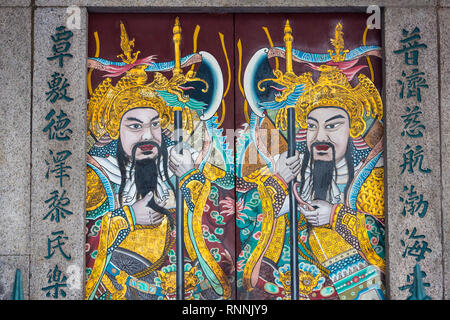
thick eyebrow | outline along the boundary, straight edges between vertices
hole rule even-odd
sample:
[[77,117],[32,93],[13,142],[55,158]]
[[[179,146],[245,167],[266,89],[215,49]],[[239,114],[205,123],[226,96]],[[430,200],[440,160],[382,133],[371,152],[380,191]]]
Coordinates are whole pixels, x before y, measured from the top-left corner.
[[136,121],[142,124],[143,124],[143,120],[142,122],[140,119],[133,117],[127,117],[126,120],[129,121]]
[[149,121],[151,122],[157,119],[159,119],[159,115],[158,115],[154,117]]
[[318,123],[318,120],[313,117],[309,116],[308,115],[308,119],[312,120]]
[[338,119],[345,119],[345,117],[341,115],[338,115],[334,116],[325,121],[325,123],[326,123],[333,120]]

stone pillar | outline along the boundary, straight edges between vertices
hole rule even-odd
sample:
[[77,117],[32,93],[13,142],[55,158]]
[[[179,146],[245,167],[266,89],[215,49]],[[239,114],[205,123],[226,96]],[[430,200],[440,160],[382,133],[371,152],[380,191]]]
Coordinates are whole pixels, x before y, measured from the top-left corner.
[[76,20],[67,22],[69,15],[64,8],[36,8],[34,16],[34,29],[32,141],[31,224],[31,299],[80,299],[84,297],[83,281],[84,259],[85,173],[86,98],[87,24],[87,13],[85,9],[80,9],[77,16],[71,18],[80,19],[79,28],[69,29]]
[[[28,297],[28,284],[30,228],[30,162],[31,158],[30,135],[31,79],[31,8],[0,7],[0,42],[2,46],[2,56],[0,60],[0,171],[0,225],[1,229],[0,264],[0,299],[10,299],[16,267],[22,270],[24,284],[24,299]],[[17,23],[20,19],[21,23]]]
[[[420,298],[443,299],[442,236],[441,199],[440,179],[441,175],[440,150],[440,138],[437,37],[437,17],[435,8],[386,8],[384,25],[385,43],[386,94],[385,98],[386,140],[386,149],[387,171],[385,184],[387,203],[388,254],[387,259],[390,298],[402,300],[413,297]],[[407,86],[413,84],[419,91]]]
[[448,25],[450,18],[450,2],[448,2],[448,7],[439,10],[439,32],[440,36],[439,40],[440,54],[439,64],[440,70],[440,105],[441,145],[442,177],[442,202],[443,224],[443,243],[444,265],[444,299],[449,300],[450,298],[450,214],[448,210],[450,206],[450,171],[447,164],[450,157],[450,90],[449,86],[450,80],[450,37]]

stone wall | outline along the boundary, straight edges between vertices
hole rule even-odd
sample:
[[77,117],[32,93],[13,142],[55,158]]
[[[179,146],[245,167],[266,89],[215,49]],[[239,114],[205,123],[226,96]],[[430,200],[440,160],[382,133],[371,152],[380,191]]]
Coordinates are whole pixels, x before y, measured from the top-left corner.
[[[166,1],[140,0],[113,1],[61,0],[4,0],[0,5],[0,40],[2,51],[0,81],[0,178],[0,199],[3,205],[0,210],[1,243],[0,250],[0,299],[10,299],[16,268],[22,272],[25,299],[55,299],[44,287],[56,279],[55,269],[65,272],[68,279],[64,299],[83,299],[85,183],[85,138],[87,32],[87,16],[89,11],[102,12],[119,11],[176,12],[181,11],[204,12],[212,11],[243,12],[282,12],[286,10],[355,10],[354,5],[363,11],[372,1],[327,0],[311,1],[228,1],[220,0],[198,1]],[[387,245],[388,291],[390,299],[406,299],[410,293],[404,286],[414,284],[414,268],[419,265],[426,294],[433,299],[450,299],[450,217],[446,210],[450,202],[450,171],[448,167],[449,148],[450,92],[446,85],[449,81],[450,41],[446,22],[450,20],[450,1],[444,0],[387,1],[381,0],[375,3],[384,9],[382,28],[384,33],[385,65],[386,168],[385,184],[387,224]],[[402,48],[402,29],[413,31],[414,27],[420,28],[421,41],[428,47],[420,52],[418,70],[424,73],[428,87],[423,89],[420,104],[421,120],[426,129],[420,138],[407,140],[402,134],[405,106],[415,106],[399,98],[398,81],[404,79],[401,72],[412,72],[403,62],[403,56],[392,51]],[[57,27],[65,25],[72,11],[67,11],[67,6],[78,6],[81,27],[72,29],[70,53],[72,57],[64,61],[64,67],[56,66],[55,61],[46,59],[52,52],[51,36]],[[61,141],[49,139],[44,119],[51,116],[51,109],[57,114],[62,110],[71,119],[71,140]],[[51,103],[46,99],[47,83],[55,71],[63,74],[70,84],[71,101]],[[426,214],[402,214],[407,193],[412,187],[428,204]],[[56,194],[61,196],[64,191],[70,202],[64,207],[71,212],[58,222],[48,223],[53,213],[44,219]],[[70,179],[60,180],[47,174],[55,155],[68,150],[65,164],[70,167]],[[403,167],[406,151],[416,151],[415,156],[420,157],[420,149],[426,155],[423,159],[423,172],[411,173]],[[405,255],[408,247],[416,241],[426,249],[423,258]],[[48,252],[48,241],[58,238],[67,243],[63,252]]]

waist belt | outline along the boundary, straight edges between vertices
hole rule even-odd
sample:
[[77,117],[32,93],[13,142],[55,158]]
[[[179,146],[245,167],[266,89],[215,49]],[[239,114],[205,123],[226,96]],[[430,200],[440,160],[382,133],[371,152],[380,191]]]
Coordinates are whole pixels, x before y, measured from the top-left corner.
[[[139,291],[141,292],[150,294],[155,295],[162,295],[162,289],[159,287],[138,279],[134,277],[127,274],[125,285],[134,288]],[[107,265],[106,270],[106,272],[115,278],[121,273],[126,273],[118,268],[113,264],[111,262]]]
[[[116,267],[115,265],[110,262],[109,263],[106,268],[107,273],[115,278],[122,273],[127,275],[125,285],[136,289],[141,292],[150,294],[154,295],[163,296],[164,294],[161,287],[151,284],[145,281],[140,280],[134,277],[129,275],[125,272]],[[207,280],[202,280],[195,288],[194,292],[198,293],[211,287]]]

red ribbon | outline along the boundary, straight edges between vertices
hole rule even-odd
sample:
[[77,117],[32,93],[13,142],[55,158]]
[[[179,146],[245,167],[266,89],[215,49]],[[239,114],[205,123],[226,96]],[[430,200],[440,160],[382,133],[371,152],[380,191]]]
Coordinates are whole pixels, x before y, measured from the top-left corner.
[[121,66],[109,65],[104,67],[104,69],[107,73],[102,77],[115,77],[119,76],[128,71],[134,67],[142,64],[149,65],[153,64],[155,60],[155,56],[152,55],[141,59],[136,60],[134,63],[123,65],[125,66]]
[[[356,74],[362,69],[368,67],[365,65],[353,66],[360,60],[358,59],[354,59],[354,60],[338,62],[330,61],[326,63],[326,65],[338,67],[347,78],[350,82]],[[306,62],[305,62],[308,66],[315,70],[319,70],[319,66],[316,65],[312,63]]]

